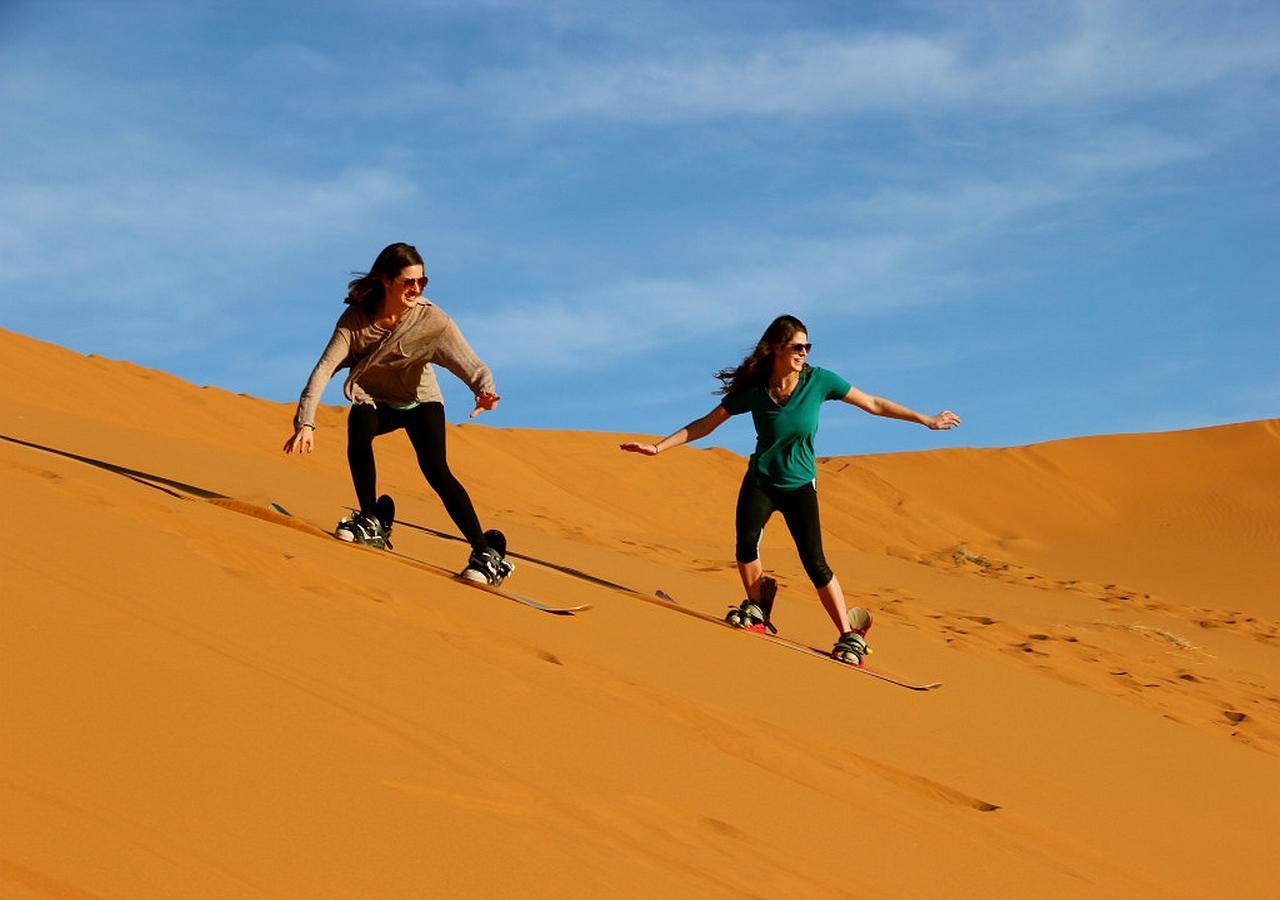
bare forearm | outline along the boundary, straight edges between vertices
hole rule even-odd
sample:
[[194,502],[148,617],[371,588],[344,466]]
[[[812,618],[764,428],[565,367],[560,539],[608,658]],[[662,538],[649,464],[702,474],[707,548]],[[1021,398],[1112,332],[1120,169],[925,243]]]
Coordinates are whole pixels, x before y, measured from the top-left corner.
[[960,419],[952,410],[944,410],[933,416],[925,415],[886,398],[868,395],[851,388],[846,400],[872,414],[920,424],[932,430],[948,430],[960,426]]
[[664,438],[660,441],[654,444],[654,448],[655,454],[686,443],[690,440],[688,426]]
[[647,456],[654,456],[664,451],[701,438],[715,430],[730,414],[721,407],[717,407],[708,414],[654,444],[647,444],[636,442],[627,442],[620,445],[621,450],[643,454]]
[[868,411],[875,415],[927,425],[930,417],[889,399],[881,397],[873,397],[871,407]]
[[655,444],[655,449],[660,453],[664,451],[696,440],[707,435],[711,429],[706,427],[701,419],[689,424]]

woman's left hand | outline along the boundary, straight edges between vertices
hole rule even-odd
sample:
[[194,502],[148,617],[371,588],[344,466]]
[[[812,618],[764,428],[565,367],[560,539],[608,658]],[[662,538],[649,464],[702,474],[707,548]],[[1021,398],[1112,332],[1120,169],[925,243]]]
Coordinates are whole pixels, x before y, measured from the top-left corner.
[[484,411],[489,411],[495,408],[500,399],[498,395],[487,392],[483,392],[475,396],[475,401],[476,405],[469,417],[474,418]]
[[947,430],[959,426],[961,421],[957,414],[949,410],[945,410],[925,421],[926,426],[933,430]]

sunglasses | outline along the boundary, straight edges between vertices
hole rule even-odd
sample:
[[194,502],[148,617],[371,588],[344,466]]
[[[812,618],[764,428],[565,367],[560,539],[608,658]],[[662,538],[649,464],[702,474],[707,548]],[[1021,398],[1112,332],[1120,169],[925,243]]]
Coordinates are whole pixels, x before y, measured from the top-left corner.
[[402,283],[406,286],[415,286],[420,291],[426,286],[429,280],[426,276],[419,278],[405,278],[397,277],[396,280]]
[[794,353],[800,353],[802,352],[807,355],[812,350],[812,343],[800,343],[799,342],[786,345],[785,349],[789,350]]

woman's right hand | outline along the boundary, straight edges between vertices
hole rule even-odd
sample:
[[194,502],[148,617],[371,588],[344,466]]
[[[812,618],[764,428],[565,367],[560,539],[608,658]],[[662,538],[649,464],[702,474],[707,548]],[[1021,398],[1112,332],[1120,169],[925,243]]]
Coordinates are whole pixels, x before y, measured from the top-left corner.
[[627,442],[620,444],[620,449],[625,451],[638,453],[648,456],[654,456],[658,454],[657,446],[650,444],[644,444],[636,442]]
[[314,452],[314,429],[309,426],[302,426],[284,443],[283,450],[286,454],[296,453],[301,454]]
[[949,430],[959,426],[961,421],[958,415],[950,410],[944,410],[935,416],[927,418],[924,423],[930,430]]

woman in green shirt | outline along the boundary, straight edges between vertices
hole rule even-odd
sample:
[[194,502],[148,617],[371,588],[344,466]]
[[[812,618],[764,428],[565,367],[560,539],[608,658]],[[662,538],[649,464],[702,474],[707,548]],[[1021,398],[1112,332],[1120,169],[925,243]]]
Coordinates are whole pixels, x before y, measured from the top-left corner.
[[769,620],[775,586],[764,574],[758,548],[765,523],[774,511],[782,512],[807,574],[840,634],[832,655],[859,666],[867,652],[864,636],[871,626],[871,614],[862,607],[849,612],[838,580],[826,563],[822,545],[817,496],[814,445],[822,402],[839,399],[875,415],[915,422],[935,430],[947,430],[960,425],[959,417],[948,409],[929,417],[892,401],[864,393],[833,372],[807,364],[811,345],[803,322],[785,314],[772,321],[753,351],[739,365],[716,373],[724,399],[712,411],[655,444],[623,443],[621,449],[649,456],[706,436],[733,415],[751,412],[758,439],[739,493],[736,512],[736,560],[748,598],[727,617],[736,626],[758,630],[773,629]]

